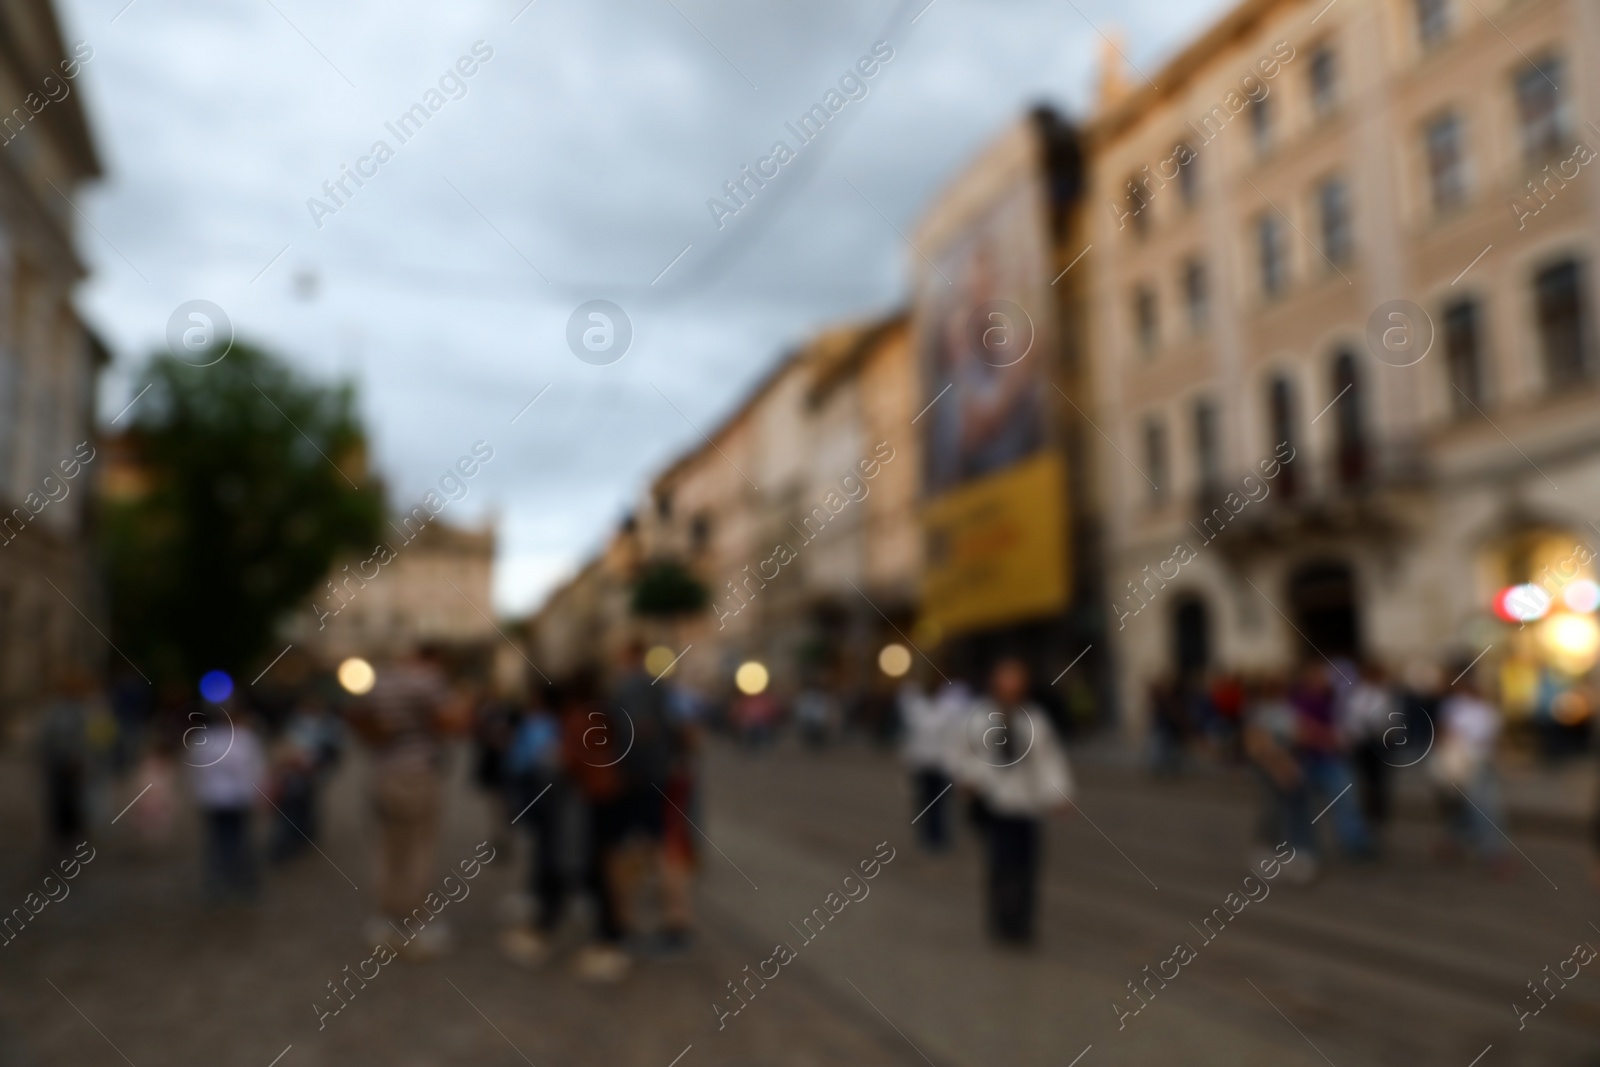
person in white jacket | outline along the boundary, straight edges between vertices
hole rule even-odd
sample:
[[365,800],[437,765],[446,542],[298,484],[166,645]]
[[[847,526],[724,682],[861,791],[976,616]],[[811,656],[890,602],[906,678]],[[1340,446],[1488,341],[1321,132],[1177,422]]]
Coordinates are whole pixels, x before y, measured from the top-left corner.
[[952,785],[950,755],[955,747],[954,733],[958,731],[972,704],[972,694],[962,682],[948,682],[930,697],[919,684],[908,682],[897,695],[903,735],[902,756],[911,775],[915,810],[913,822],[917,824],[921,845],[930,852],[943,852],[950,844],[947,814],[949,806],[948,792]]
[[952,768],[962,787],[976,795],[982,807],[986,839],[988,921],[991,935],[1004,944],[1025,945],[1033,941],[1041,851],[1041,820],[1044,815],[1065,809],[1072,799],[1073,783],[1065,752],[1045,712],[1028,699],[1028,672],[1021,660],[1004,659],[993,670],[989,696],[976,702],[967,716],[952,757]]
[[260,789],[265,781],[266,765],[262,747],[246,713],[232,716],[215,706],[206,711],[190,713],[194,724],[184,732],[185,762],[190,766],[193,794],[203,818],[205,843],[205,890],[208,901],[218,904],[234,893],[253,900],[259,890],[259,879],[251,840],[250,817],[253,809],[265,798]]

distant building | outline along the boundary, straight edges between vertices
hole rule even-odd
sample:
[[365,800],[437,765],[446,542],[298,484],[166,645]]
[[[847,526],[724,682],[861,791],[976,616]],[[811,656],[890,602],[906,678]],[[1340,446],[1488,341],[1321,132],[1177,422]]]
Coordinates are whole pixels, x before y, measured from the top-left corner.
[[1397,669],[1459,650],[1493,680],[1539,672],[1593,628],[1592,616],[1521,630],[1494,622],[1494,592],[1514,582],[1543,583],[1559,599],[1564,583],[1592,577],[1600,504],[1600,369],[1595,316],[1600,288],[1600,179],[1600,99],[1600,7],[1568,0],[1346,0],[1334,5],[1286,0],[1248,0],[1165,65],[1103,104],[1090,129],[1094,418],[1108,441],[1099,458],[1109,517],[1110,626],[1129,723],[1141,722],[1146,683],[1164,673],[1197,679],[1213,668],[1284,671],[1299,663],[1372,656]]
[[[738,662],[750,657],[766,662],[780,691],[792,691],[806,672],[826,671],[842,681],[868,682],[877,650],[892,630],[883,617],[908,627],[915,616],[920,550],[913,510],[919,465],[917,442],[909,430],[916,393],[903,314],[879,321],[829,330],[782,361],[708,438],[653,479],[637,509],[600,555],[551,596],[532,622],[534,660],[545,671],[561,675],[585,666],[605,666],[630,633],[692,652],[680,662],[677,675],[710,692],[726,691]],[[682,566],[707,588],[711,603],[706,611],[673,621],[637,619],[630,611],[634,586],[644,566],[665,561]]]
[[77,94],[69,91],[90,49],[66,45],[50,5],[42,0],[23,0],[0,9],[0,14],[0,177],[0,722],[41,699],[61,671],[75,665],[94,669],[111,654],[89,620],[103,618],[98,587],[92,576],[87,530],[90,483],[98,476],[94,408],[96,377],[109,355],[72,310],[71,292],[86,272],[74,250],[75,212],[70,202],[81,183],[102,173]]
[[290,619],[284,637],[329,664],[353,655],[377,659],[430,643],[465,650],[485,648],[500,640],[495,628],[491,592],[495,537],[493,529],[465,530],[434,521],[409,534],[410,540],[398,534],[385,542],[393,557],[340,558],[326,580],[313,591],[307,605]]
[[639,574],[639,558],[635,524],[630,518],[613,533],[604,550],[550,596],[539,612],[526,625],[529,660],[551,679],[566,679],[581,671],[601,669],[615,662],[624,642],[632,636],[635,625],[629,611],[633,586]]

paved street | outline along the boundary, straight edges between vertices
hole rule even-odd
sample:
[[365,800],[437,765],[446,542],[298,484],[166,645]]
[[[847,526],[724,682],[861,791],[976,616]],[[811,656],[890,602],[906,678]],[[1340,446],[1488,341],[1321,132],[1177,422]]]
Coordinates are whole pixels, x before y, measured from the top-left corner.
[[[1196,783],[1156,784],[1124,771],[1080,767],[1082,816],[1054,824],[1049,832],[1042,943],[1033,954],[997,953],[980,934],[977,853],[967,832],[953,855],[930,859],[915,848],[908,792],[895,765],[882,754],[851,748],[818,755],[787,748],[755,758],[717,746],[707,756],[700,942],[683,958],[647,961],[615,989],[577,984],[561,959],[534,973],[503,963],[492,944],[505,900],[520,880],[519,860],[503,851],[447,913],[461,944],[435,964],[389,966],[319,1033],[313,1007],[334,977],[369,954],[359,932],[370,905],[363,885],[371,866],[357,760],[336,781],[324,859],[312,853],[272,875],[257,909],[201,910],[190,840],[168,857],[141,857],[113,833],[71,888],[0,952],[0,1063],[21,1065],[208,1064],[293,1067],[302,1065],[605,1064],[694,1067],[703,1064],[1071,1064],[1136,1064],[1392,1064],[1466,1067],[1491,1044],[1480,1066],[1600,1064],[1600,980],[1592,964],[1519,1033],[1511,1005],[1583,940],[1600,945],[1600,904],[1589,885],[1581,841],[1511,830],[1530,861],[1507,883],[1426,859],[1432,826],[1401,824],[1391,862],[1375,869],[1334,868],[1311,889],[1277,882],[1209,944],[1194,927],[1243,880],[1252,812],[1243,795]],[[860,862],[893,849],[893,861],[809,943],[795,929]],[[444,859],[466,858],[487,834],[488,808],[462,784],[450,795]],[[1111,1005],[1185,941],[1198,955],[1120,1032]],[[712,1005],[784,941],[798,956],[719,1032]],[[11,842],[34,839],[30,778],[12,762],[0,780],[0,829]],[[7,849],[0,878],[9,909],[39,882],[31,847]]]

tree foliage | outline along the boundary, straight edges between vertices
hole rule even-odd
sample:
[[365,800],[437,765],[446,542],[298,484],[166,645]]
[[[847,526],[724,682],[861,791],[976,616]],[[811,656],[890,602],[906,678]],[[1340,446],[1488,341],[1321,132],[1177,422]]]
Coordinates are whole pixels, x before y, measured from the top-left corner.
[[152,360],[142,379],[151,387],[139,402],[128,436],[129,453],[141,474],[142,491],[107,500],[100,526],[115,641],[147,673],[189,682],[207,669],[222,668],[237,676],[259,660],[280,620],[325,576],[333,559],[343,551],[369,548],[378,537],[383,513],[382,491],[365,475],[365,439],[349,384],[330,388],[299,378],[278,358],[239,343],[219,362],[202,368],[163,355]]
[[631,607],[634,614],[646,617],[668,618],[702,611],[709,601],[706,587],[678,562],[671,560],[657,560],[646,565],[634,586]]

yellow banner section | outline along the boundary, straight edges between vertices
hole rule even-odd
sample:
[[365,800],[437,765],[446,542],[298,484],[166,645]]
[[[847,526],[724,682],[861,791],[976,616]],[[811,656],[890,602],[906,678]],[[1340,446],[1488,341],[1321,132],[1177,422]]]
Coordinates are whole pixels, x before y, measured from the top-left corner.
[[1065,608],[1069,594],[1067,525],[1064,465],[1059,455],[1049,451],[992,476],[960,487],[927,503],[921,513],[928,551],[922,589],[924,618],[945,635],[1052,614]]

